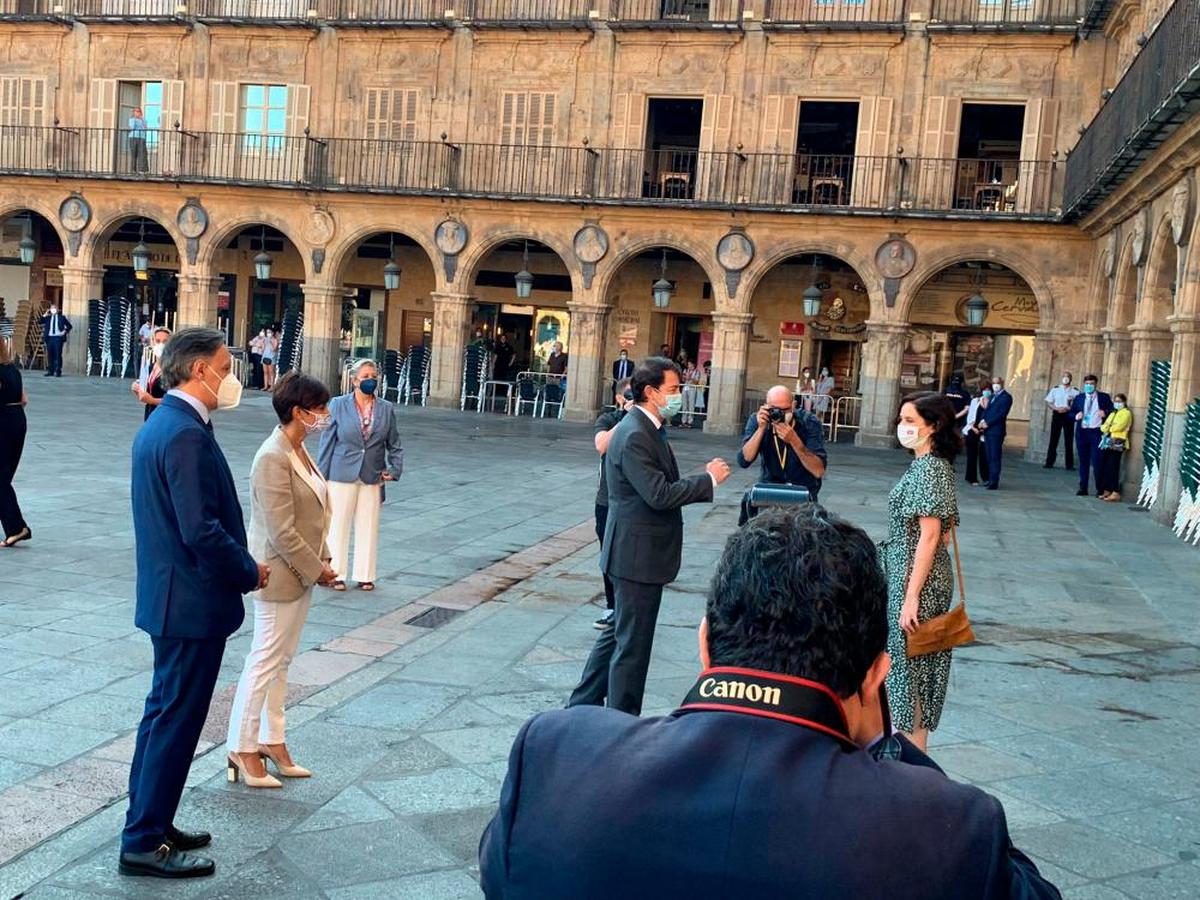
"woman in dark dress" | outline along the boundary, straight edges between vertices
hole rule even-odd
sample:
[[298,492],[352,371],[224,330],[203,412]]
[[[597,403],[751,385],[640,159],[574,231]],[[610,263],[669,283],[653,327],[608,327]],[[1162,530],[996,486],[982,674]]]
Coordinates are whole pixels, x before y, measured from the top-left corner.
[[169,329],[159,328],[153,332],[150,347],[152,355],[146,366],[147,369],[138,380],[133,383],[131,390],[144,405],[144,422],[159,404],[166,393],[167,389],[163,382],[160,361],[163,351],[171,333]]
[[12,483],[21,458],[27,427],[24,409],[27,401],[18,367],[13,363],[8,340],[0,337],[0,520],[5,536],[0,547],[10,547],[31,538],[31,530],[22,515]]

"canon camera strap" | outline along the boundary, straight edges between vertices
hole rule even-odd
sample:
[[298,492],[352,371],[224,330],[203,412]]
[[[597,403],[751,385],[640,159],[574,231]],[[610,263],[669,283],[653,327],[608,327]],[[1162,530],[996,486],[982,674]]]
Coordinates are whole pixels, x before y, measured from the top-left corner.
[[858,749],[849,736],[848,725],[841,702],[830,689],[818,683],[798,678],[748,669],[728,667],[715,667],[703,671],[677,711],[681,713],[706,710],[742,713],[784,721],[821,732],[837,739],[848,749]]

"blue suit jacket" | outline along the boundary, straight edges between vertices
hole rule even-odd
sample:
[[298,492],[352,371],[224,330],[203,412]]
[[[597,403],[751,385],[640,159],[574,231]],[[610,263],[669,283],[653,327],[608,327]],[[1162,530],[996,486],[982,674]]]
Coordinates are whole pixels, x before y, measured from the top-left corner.
[[1007,419],[1012,407],[1013,400],[1011,394],[1006,390],[994,396],[990,401],[984,413],[982,421],[987,425],[986,433],[994,435],[1006,435]]
[[244,617],[242,595],[257,588],[258,567],[248,552],[243,515],[232,474],[210,428],[186,402],[168,394],[139,432],[133,444],[131,497],[136,540],[137,590],[135,625],[153,636],[192,639],[229,636],[240,626]]
[[[53,317],[47,313],[41,317],[40,322],[44,340],[49,340],[52,321]],[[68,334],[72,331],[73,326],[67,317],[60,312],[58,315],[60,329],[63,333],[61,336],[65,339]]]
[[[1059,893],[1009,841],[1001,803],[978,789],[950,781],[936,766],[875,759],[864,751],[846,751],[834,738],[795,724],[733,712],[691,711],[647,720],[602,707],[581,706],[540,714],[524,725],[513,746],[498,812],[481,839],[481,882],[488,899],[561,898],[608,900],[615,898],[707,898],[894,900],[998,900],[1005,898],[1059,898]],[[910,745],[904,756],[929,761]]]
[[372,430],[364,442],[359,418],[352,393],[334,398],[329,404],[333,425],[322,433],[319,446],[317,463],[322,475],[329,481],[352,483],[360,480],[365,484],[378,484],[385,469],[395,478],[399,478],[403,470],[403,452],[400,440],[395,408],[393,404],[380,398],[376,399],[373,411]]
[[[1113,401],[1108,393],[1096,391],[1096,395],[1101,413],[1101,421],[1109,415],[1114,410]],[[1069,416],[1073,420],[1076,414],[1084,412],[1087,395],[1081,392],[1073,399],[1069,412]]]

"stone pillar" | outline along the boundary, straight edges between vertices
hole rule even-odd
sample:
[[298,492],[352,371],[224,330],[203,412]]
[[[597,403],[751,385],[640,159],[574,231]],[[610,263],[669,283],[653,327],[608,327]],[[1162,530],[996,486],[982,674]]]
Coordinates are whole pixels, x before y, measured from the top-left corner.
[[712,317],[714,327],[712,369],[706,406],[707,416],[704,426],[706,432],[725,435],[740,434],[744,424],[741,420],[750,333],[753,315],[749,313],[713,312]]
[[1187,405],[1200,394],[1200,317],[1180,317],[1169,318],[1170,331],[1174,337],[1171,356],[1171,382],[1165,428],[1159,500],[1153,511],[1156,520],[1167,525],[1173,525],[1182,487],[1180,463]]
[[[1127,394],[1130,408],[1134,416],[1134,425],[1131,439],[1134,450],[1126,459],[1123,476],[1125,493],[1132,491],[1134,497],[1141,483],[1144,466],[1141,450],[1143,445],[1146,415],[1149,397],[1150,365],[1152,360],[1172,358],[1172,336],[1163,326],[1147,324],[1135,324],[1129,327],[1131,346],[1130,368],[1125,372],[1115,372],[1113,382],[1101,382],[1100,389],[1110,394],[1121,392]],[[1160,497],[1166,497],[1160,490]],[[1172,371],[1172,382],[1175,376]]]
[[606,369],[604,355],[607,320],[612,308],[606,305],[570,304],[570,343],[568,360],[567,395],[564,417],[570,421],[591,422],[595,420],[599,409],[609,399],[604,397]]
[[[1093,372],[1099,376],[1101,384],[1111,385],[1127,374],[1130,370],[1132,357],[1133,339],[1127,328],[1106,328],[1103,333],[1104,350],[1102,363],[1099,372]],[[1088,371],[1075,372],[1075,385],[1079,386]]]
[[900,378],[903,354],[909,331],[909,324],[867,320],[867,338],[862,349],[862,367],[860,379],[862,398],[860,428],[856,440],[857,445],[865,447],[888,448],[895,446],[895,426],[900,396]]
[[304,283],[301,287],[304,297],[303,343],[300,370],[323,381],[333,394],[340,394],[341,356],[341,326],[345,288],[339,285],[311,284]]
[[1035,334],[1034,354],[1031,375],[1029,437],[1025,457],[1030,462],[1043,462],[1048,444],[1052,413],[1044,402],[1045,392],[1058,384],[1063,371],[1072,371],[1073,383],[1078,387],[1096,359],[1100,356],[1102,349],[1101,335],[1097,332],[1075,333],[1051,329],[1039,329]]
[[464,352],[466,348],[474,298],[465,294],[432,292],[431,296],[434,304],[429,396],[428,403],[432,406],[447,408],[458,408],[461,400]]
[[[64,348],[64,369],[71,374],[90,375],[86,370],[89,330],[89,300],[98,300],[102,297],[103,268],[89,268],[64,265],[60,267],[63,274],[63,312],[71,322],[73,329]],[[41,327],[35,321],[30,327]]]
[[178,312],[176,322],[176,329],[195,326],[217,327],[218,317],[218,293],[221,282],[221,278],[196,271],[185,270],[177,273],[178,287]]

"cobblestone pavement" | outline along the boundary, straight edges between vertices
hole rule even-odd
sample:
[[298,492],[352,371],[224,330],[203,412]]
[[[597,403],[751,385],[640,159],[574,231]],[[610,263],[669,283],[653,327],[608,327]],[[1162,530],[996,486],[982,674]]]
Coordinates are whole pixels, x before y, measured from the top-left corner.
[[[214,898],[445,898],[477,896],[475,846],[498,795],[510,742],[525,717],[563,703],[596,634],[591,626],[602,594],[590,521],[596,466],[589,427],[422,409],[401,410],[407,469],[384,508],[378,591],[317,594],[292,678],[288,744],[317,777],[265,793],[225,784],[221,740],[232,688],[250,640],[246,629],[231,639],[216,700],[179,814],[181,825],[214,831],[215,878],[169,886],[119,878],[114,869],[131,737],[149,681],[149,641],[132,627],[132,539],[128,501],[128,446],[141,418],[123,383],[32,377],[29,382],[31,434],[16,485],[36,539],[0,557],[0,897],[172,896]],[[956,653],[943,727],[934,735],[934,756],[953,776],[976,783],[1003,800],[1015,838],[1074,900],[1194,898],[1200,894],[1200,557],[1141,512],[1073,496],[1073,479],[1012,460],[999,494],[963,489],[961,543],[980,644]],[[668,710],[681,698],[697,667],[694,631],[716,555],[736,521],[738,496],[752,474],[739,471],[712,505],[687,509],[684,569],[665,599],[648,685],[647,715]],[[835,447],[823,499],[830,508],[881,536],[888,489],[907,462],[903,454]],[[244,489],[252,454],[273,423],[267,398],[256,395],[216,419],[219,438]],[[732,461],[734,441],[681,430],[672,437],[684,469],[719,453]]]

